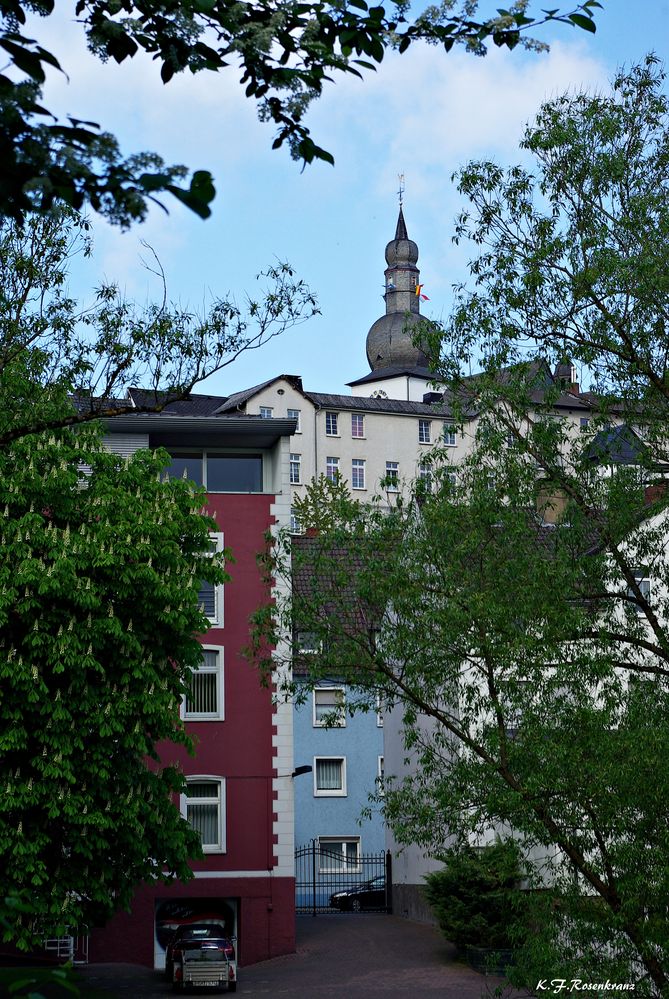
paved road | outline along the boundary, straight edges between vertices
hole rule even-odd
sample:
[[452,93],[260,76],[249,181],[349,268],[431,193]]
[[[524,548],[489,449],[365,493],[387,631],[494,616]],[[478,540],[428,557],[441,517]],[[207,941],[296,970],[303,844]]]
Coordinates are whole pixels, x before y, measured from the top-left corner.
[[[378,999],[401,994],[409,999],[492,999],[500,979],[485,978],[453,960],[452,950],[434,928],[397,917],[375,914],[316,916],[297,917],[297,953],[240,969],[239,994],[249,998],[267,996],[303,999]],[[92,994],[99,989],[118,999],[144,999],[171,996],[171,989],[160,973],[130,965],[92,965],[82,971]],[[516,994],[504,991],[504,999]]]

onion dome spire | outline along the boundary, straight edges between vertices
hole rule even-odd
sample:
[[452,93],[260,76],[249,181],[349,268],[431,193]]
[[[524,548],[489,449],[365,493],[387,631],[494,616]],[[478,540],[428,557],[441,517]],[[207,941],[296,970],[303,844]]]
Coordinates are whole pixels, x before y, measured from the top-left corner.
[[378,319],[369,330],[366,343],[368,360],[372,370],[391,366],[412,367],[426,367],[428,362],[425,354],[412,343],[412,329],[420,320],[420,273],[417,266],[418,254],[417,244],[409,239],[403,212],[402,198],[403,188],[401,181],[399,212],[394,239],[387,244],[385,252],[387,267],[385,271],[385,292],[386,314]]

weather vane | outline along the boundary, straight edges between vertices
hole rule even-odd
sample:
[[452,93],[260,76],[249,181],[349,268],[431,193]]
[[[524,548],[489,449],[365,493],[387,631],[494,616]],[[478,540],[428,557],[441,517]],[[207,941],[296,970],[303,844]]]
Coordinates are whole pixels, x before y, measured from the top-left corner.
[[403,197],[405,189],[405,178],[403,173],[398,174],[399,186],[398,192],[399,202],[399,207],[402,208],[403,206]]

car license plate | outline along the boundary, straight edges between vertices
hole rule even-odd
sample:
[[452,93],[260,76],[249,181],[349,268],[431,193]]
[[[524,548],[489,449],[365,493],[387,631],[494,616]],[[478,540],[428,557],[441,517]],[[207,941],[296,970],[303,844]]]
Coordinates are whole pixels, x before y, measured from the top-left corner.
[[208,986],[219,987],[220,983],[218,979],[214,980],[206,980],[196,983],[197,984],[205,987]]

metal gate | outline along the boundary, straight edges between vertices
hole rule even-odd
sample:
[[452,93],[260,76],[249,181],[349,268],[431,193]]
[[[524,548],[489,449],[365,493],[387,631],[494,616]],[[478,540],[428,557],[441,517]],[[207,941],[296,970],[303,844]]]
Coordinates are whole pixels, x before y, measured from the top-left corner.
[[346,912],[392,912],[392,859],[390,851],[362,855],[353,850],[347,850],[345,844],[320,843],[315,838],[307,845],[298,848],[295,853],[296,912],[312,914]]

